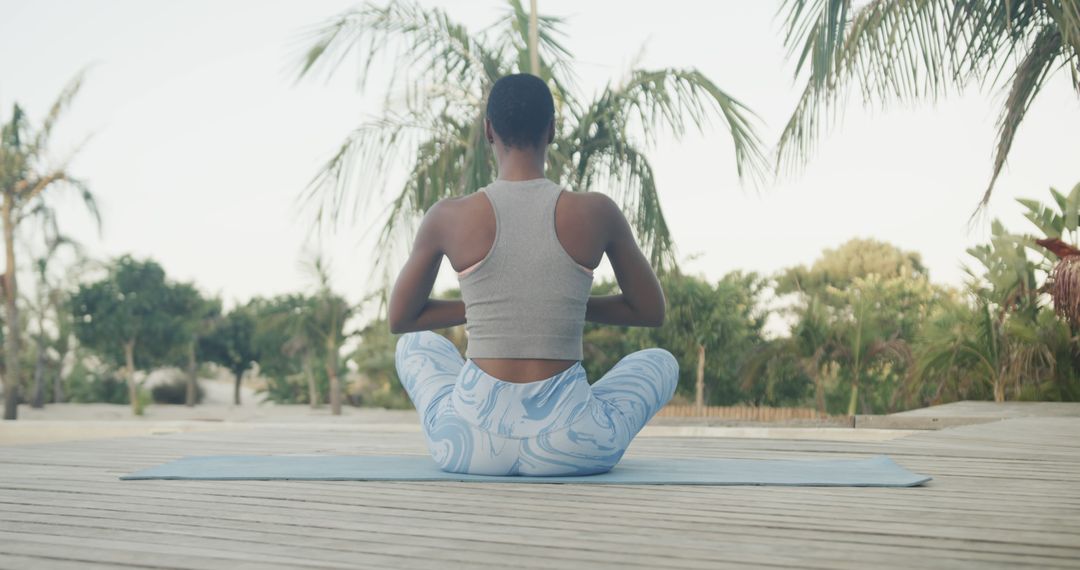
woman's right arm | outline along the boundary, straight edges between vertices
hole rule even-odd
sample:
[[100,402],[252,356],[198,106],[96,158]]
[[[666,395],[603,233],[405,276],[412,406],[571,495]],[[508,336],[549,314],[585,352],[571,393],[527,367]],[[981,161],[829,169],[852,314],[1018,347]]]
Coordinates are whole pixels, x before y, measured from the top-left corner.
[[663,322],[665,313],[665,300],[660,283],[652,268],[636,242],[629,224],[616,204],[607,196],[599,200],[597,218],[604,222],[600,225],[608,230],[605,252],[614,271],[615,276],[622,293],[617,295],[593,296],[588,299],[585,320],[609,325],[659,327]]

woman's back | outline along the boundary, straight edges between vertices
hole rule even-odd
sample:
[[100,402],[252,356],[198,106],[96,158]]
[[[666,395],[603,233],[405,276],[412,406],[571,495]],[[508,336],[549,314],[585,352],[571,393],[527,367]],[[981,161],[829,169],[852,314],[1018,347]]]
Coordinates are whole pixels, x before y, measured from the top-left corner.
[[440,202],[433,216],[441,219],[442,250],[459,277],[469,341],[468,356],[493,375],[508,381],[533,381],[549,377],[581,359],[581,333],[594,269],[605,255],[612,213],[619,214],[607,197],[597,194],[569,192],[546,178],[524,180],[498,180],[470,196]]
[[[495,227],[494,237],[484,258],[459,272],[461,294],[465,304],[468,345],[466,356],[475,360],[529,359],[559,361],[564,364],[552,363],[552,368],[559,370],[582,358],[582,332],[592,280],[592,270],[578,263],[563,247],[556,232],[556,206],[564,193],[561,187],[546,179],[521,181],[498,180],[481,191],[490,204]],[[541,370],[537,379],[550,376],[551,370]],[[487,361],[488,367],[498,367],[497,363]]]

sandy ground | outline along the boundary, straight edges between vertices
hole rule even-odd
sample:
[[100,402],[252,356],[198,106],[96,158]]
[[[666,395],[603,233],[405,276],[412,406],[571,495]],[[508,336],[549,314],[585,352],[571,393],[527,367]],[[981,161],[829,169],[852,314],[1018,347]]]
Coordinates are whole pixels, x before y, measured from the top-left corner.
[[[142,416],[134,416],[129,406],[105,404],[50,404],[40,410],[20,405],[18,421],[0,422],[0,445],[10,445],[197,432],[225,432],[273,426],[283,427],[303,425],[305,429],[368,432],[420,432],[416,411],[344,407],[340,416],[331,415],[328,405],[313,409],[305,405],[281,405],[258,403],[261,398],[245,387],[242,393],[240,407],[232,404],[232,386],[230,382],[203,381],[206,398],[202,404],[192,407],[173,405],[149,405]],[[752,425],[722,426],[704,425],[691,419],[657,418],[641,432],[640,437],[668,437],[675,436],[804,439],[846,441],[881,441],[905,436],[914,432],[892,429],[855,429],[839,427],[787,427],[779,425]]]
[[[242,390],[242,405],[232,405],[232,382],[208,380],[202,383],[206,395],[203,403],[194,407],[171,405],[149,405],[142,416],[134,416],[128,406],[104,404],[51,404],[40,410],[20,405],[19,420],[0,422],[0,445],[9,445],[198,432],[225,432],[273,426],[284,427],[303,425],[305,429],[366,432],[408,432],[420,434],[416,411],[344,407],[340,416],[331,415],[328,405],[316,409],[305,405],[278,405],[260,402],[261,398],[248,388]],[[885,429],[785,424],[755,424],[709,425],[696,418],[655,418],[638,437],[714,437],[844,441],[882,441],[900,438],[918,432],[912,429]],[[984,421],[1025,416],[1036,413],[1063,416],[1080,416],[1080,403],[976,402],[959,402],[875,418],[908,427],[892,419],[915,417],[980,418]],[[880,428],[893,428],[897,425],[881,425]]]

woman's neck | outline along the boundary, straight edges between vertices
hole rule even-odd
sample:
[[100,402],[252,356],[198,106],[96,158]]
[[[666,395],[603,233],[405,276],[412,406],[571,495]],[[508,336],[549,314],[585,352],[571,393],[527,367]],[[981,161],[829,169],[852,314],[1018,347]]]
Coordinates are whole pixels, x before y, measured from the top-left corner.
[[545,178],[545,172],[546,152],[537,153],[533,150],[508,149],[498,162],[498,179],[506,181],[524,181]]

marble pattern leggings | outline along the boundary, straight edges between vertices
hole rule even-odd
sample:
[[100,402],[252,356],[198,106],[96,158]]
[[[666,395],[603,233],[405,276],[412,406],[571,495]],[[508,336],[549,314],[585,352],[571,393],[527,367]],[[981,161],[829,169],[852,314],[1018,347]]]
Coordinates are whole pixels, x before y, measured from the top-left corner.
[[432,457],[443,470],[455,473],[546,476],[594,474],[609,471],[619,461],[632,439],[673,395],[678,378],[678,363],[668,351],[656,348],[638,351],[623,358],[607,374],[590,386],[580,362],[551,378],[529,383],[504,382],[487,374],[470,360],[464,360],[450,340],[431,332],[407,333],[397,341],[396,364],[399,377],[418,412]]

